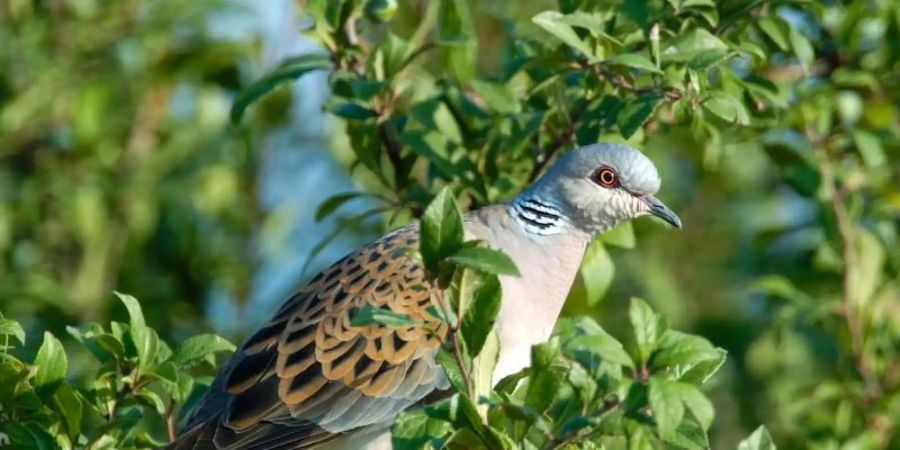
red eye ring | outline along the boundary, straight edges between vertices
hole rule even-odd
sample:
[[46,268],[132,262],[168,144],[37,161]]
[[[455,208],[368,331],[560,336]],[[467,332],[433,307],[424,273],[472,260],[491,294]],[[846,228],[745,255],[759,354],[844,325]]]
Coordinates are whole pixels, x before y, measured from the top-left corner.
[[619,185],[617,173],[612,168],[608,167],[602,167],[596,171],[593,178],[596,183],[603,187],[608,188],[615,188]]

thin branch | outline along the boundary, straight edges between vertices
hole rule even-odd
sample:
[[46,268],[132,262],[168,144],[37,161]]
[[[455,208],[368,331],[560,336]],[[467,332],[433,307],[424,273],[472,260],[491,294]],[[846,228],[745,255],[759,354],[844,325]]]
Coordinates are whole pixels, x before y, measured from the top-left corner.
[[439,299],[438,303],[445,317],[448,321],[448,338],[451,343],[454,358],[460,371],[466,393],[471,399],[474,395],[474,390],[469,373],[462,354],[459,333],[459,328],[461,324],[461,315],[456,315],[456,321],[451,319],[453,312],[445,297],[443,288],[439,293]]
[[166,416],[166,423],[167,437],[169,442],[171,443],[175,441],[177,435],[176,431],[175,416],[172,410],[172,405],[170,405],[169,409]]
[[535,162],[529,175],[528,180],[530,182],[535,181],[544,168],[558,151],[572,142],[575,132],[575,125],[588,106],[588,101],[583,99],[568,113],[569,121],[560,134],[556,136],[553,140],[540,150],[535,157]]
[[666,88],[657,86],[649,87],[640,87],[636,86],[626,79],[623,75],[612,72],[604,63],[599,63],[589,66],[597,77],[606,80],[616,88],[622,90],[628,91],[638,95],[654,94],[661,95],[669,101],[674,101],[683,97],[683,92],[675,88]]

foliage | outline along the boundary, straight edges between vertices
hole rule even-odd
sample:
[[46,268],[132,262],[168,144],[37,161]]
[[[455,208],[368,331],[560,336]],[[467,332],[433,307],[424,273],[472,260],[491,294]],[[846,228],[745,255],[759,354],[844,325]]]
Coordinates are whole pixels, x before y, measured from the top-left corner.
[[172,439],[176,432],[178,411],[187,411],[207,388],[210,380],[207,376],[216,365],[216,353],[235,351],[235,346],[217,335],[206,334],[190,337],[174,350],[159,337],[154,329],[147,326],[139,303],[130,295],[116,294],[128,311],[129,323],[113,322],[106,328],[96,323],[68,329],[69,335],[90,353],[97,369],[90,383],[80,386],[69,384],[66,378],[70,361],[60,341],[48,331],[31,365],[11,355],[10,337],[25,344],[25,335],[18,323],[10,319],[3,319],[0,335],[7,342],[0,351],[0,397],[4,400],[0,409],[0,437],[16,448],[64,449],[158,448]]
[[[776,166],[779,180],[817,211],[808,222],[775,223],[765,232],[791,239],[799,232],[810,236],[790,258],[812,258],[805,280],[791,280],[790,271],[758,279],[758,292],[788,301],[772,308],[772,325],[751,343],[748,365],[771,380],[768,400],[785,420],[771,422],[789,442],[844,443],[884,449],[895,443],[900,389],[895,358],[898,346],[896,219],[898,199],[886,148],[898,149],[897,103],[883,97],[896,90],[900,7],[894,2],[835,3],[727,1],[625,1],[608,5],[588,0],[559,2],[559,9],[537,12],[528,24],[508,21],[500,39],[499,63],[484,73],[477,59],[478,39],[469,2],[452,0],[408,5],[408,14],[424,16],[411,33],[362,18],[360,2],[347,1],[308,3],[312,26],[307,34],[327,48],[331,60],[320,59],[320,69],[329,69],[333,98],[324,109],[343,119],[355,163],[372,174],[370,188],[381,193],[397,214],[420,215],[428,194],[442,186],[449,187],[471,207],[506,199],[536,178],[551,159],[568,146],[606,140],[642,141],[653,131],[674,134],[682,127],[703,148],[705,165],[716,167],[724,145],[762,153]],[[580,279],[588,308],[603,296],[612,279],[612,266],[602,242],[592,244]],[[682,409],[668,383],[651,383],[651,405],[672,405],[667,411],[680,418]],[[792,354],[776,350],[785,339],[793,339],[806,360],[790,360]],[[638,345],[634,356],[640,365],[650,360],[652,347]],[[254,84],[268,88],[287,80],[276,73]],[[629,227],[613,237],[633,245]],[[824,335],[819,344],[803,342],[808,333]],[[670,434],[679,421],[662,420],[662,428]],[[787,368],[805,375],[787,376],[776,373]],[[809,376],[819,363],[831,369]],[[426,263],[435,249],[423,247]],[[649,312],[632,309],[631,319]],[[406,14],[401,3],[396,20]],[[654,335],[651,328],[637,334]]]
[[[22,321],[0,320],[0,331],[9,339],[110,313],[106,292],[115,287],[140,294],[161,336],[182,336],[201,310],[197,300],[216,286],[244,298],[254,260],[246,252],[265,217],[256,204],[264,139],[287,100],[283,85],[308,73],[327,71],[334,155],[348,166],[360,190],[336,195],[315,211],[316,220],[343,215],[362,197],[379,203],[364,213],[349,213],[348,224],[385,211],[385,228],[428,216],[426,205],[440,205],[433,217],[453,216],[456,201],[465,209],[510,199],[568,147],[600,141],[627,141],[644,149],[661,169],[664,197],[683,217],[686,230],[675,237],[640,222],[611,231],[590,245],[553,343],[537,351],[530,376],[551,380],[544,400],[527,387],[483,384],[493,339],[482,332],[492,320],[466,311],[492,311],[493,273],[513,270],[498,256],[453,235],[456,224],[434,229],[424,254],[431,270],[449,286],[454,308],[434,313],[457,325],[459,358],[450,350],[441,361],[458,372],[456,397],[429,410],[404,416],[394,436],[408,446],[449,441],[551,447],[571,429],[601,433],[608,448],[671,443],[685,422],[707,426],[702,397],[716,405],[709,437],[712,448],[837,448],[896,449],[900,435],[900,340],[897,160],[900,144],[900,4],[887,0],[806,1],[800,0],[585,0],[482,2],[459,0],[311,0],[300,2],[308,37],[321,45],[323,51],[290,58],[266,76],[255,77],[243,68],[252,45],[212,37],[202,23],[225,7],[220,2],[120,1],[108,8],[97,1],[41,2],[14,0],[0,6],[0,66],[0,305]],[[727,349],[729,358],[699,397],[677,386],[702,382],[660,367],[705,353],[695,349],[661,351],[678,337]],[[73,386],[89,385],[71,362],[84,356],[65,334],[57,333],[67,352]],[[571,344],[584,338],[607,374],[620,372],[616,388]],[[55,384],[59,367],[41,369],[42,386]],[[405,320],[372,310],[359,320]],[[685,335],[653,321],[657,311]],[[627,336],[624,355],[613,336]],[[633,386],[647,398],[628,398]],[[653,307],[626,300],[636,295]],[[60,353],[50,343],[42,355]],[[229,105],[234,125],[226,128]],[[604,412],[607,400],[620,405]]]
[[207,25],[212,13],[235,14],[239,11],[228,0],[95,1],[47,2],[18,0],[0,3],[0,147],[0,292],[6,313],[41,318],[40,327],[61,330],[67,322],[108,318],[109,292],[116,288],[140,293],[147,302],[147,314],[162,325],[167,302],[188,317],[198,308],[190,302],[215,282],[240,298],[248,271],[246,248],[258,208],[254,187],[257,159],[234,130],[225,129],[230,94],[239,88],[241,68],[253,53],[250,43],[230,40],[212,33]]
[[[445,294],[435,315],[449,324],[448,342],[438,356],[455,392],[450,398],[400,415],[393,427],[394,449],[447,448],[489,448],[494,449],[543,448],[602,448],[615,445],[629,448],[668,445],[690,449],[709,448],[707,432],[713,421],[713,403],[699,389],[725,362],[725,352],[702,338],[668,329],[667,322],[640,299],[632,299],[629,314],[633,338],[628,349],[589,318],[563,320],[551,341],[533,347],[531,366],[492,385],[492,376],[500,345],[493,324],[500,307],[501,291],[497,274],[518,273],[504,254],[463,241],[462,218],[452,194],[445,187],[425,210],[422,218],[420,255]],[[374,323],[393,326],[403,318],[362,313],[353,322],[359,325]],[[460,253],[472,254],[474,249],[480,252],[460,259]]]

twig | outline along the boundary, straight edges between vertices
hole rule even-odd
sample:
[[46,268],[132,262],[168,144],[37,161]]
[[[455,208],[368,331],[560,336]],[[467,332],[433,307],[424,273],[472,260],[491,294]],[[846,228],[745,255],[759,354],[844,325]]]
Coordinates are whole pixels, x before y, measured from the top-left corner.
[[439,292],[439,305],[448,321],[448,337],[452,345],[453,355],[459,369],[467,395],[471,398],[474,396],[474,391],[465,361],[462,354],[458,333],[462,317],[457,315],[455,321],[451,320],[452,311],[442,290]]
[[170,405],[170,409],[167,413],[166,418],[166,423],[167,437],[169,442],[171,443],[175,441],[176,437],[175,421],[174,414]]
[[663,96],[669,101],[674,101],[683,97],[682,91],[674,88],[665,88],[656,86],[652,87],[640,87],[636,86],[627,80],[623,75],[612,72],[604,63],[599,63],[589,66],[597,77],[607,81],[618,89],[628,91],[639,95],[652,94],[657,94]]
[[588,106],[588,101],[583,99],[568,113],[569,121],[560,134],[558,135],[542,149],[541,148],[535,158],[535,163],[533,166],[528,178],[529,182],[534,181],[556,153],[565,146],[571,143],[575,132],[575,125]]

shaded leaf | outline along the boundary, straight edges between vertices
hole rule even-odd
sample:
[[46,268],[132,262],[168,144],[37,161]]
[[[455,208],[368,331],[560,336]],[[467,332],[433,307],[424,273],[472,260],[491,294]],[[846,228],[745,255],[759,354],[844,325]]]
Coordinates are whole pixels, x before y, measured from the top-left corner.
[[655,109],[661,101],[662,97],[656,94],[646,94],[630,100],[626,102],[625,106],[619,114],[617,120],[621,135],[626,139],[632,136],[652,115]]
[[472,81],[472,86],[476,93],[484,100],[488,107],[497,112],[503,114],[515,114],[521,112],[521,105],[508,85],[500,83],[490,82],[476,79]]
[[236,123],[241,119],[247,107],[261,97],[280,85],[294,80],[310,72],[331,69],[330,56],[323,54],[307,54],[287,59],[272,71],[243,90],[236,98],[230,113],[231,120]]
[[331,214],[341,206],[349,201],[364,195],[358,192],[352,192],[348,193],[337,194],[328,198],[320,204],[315,213],[314,217],[316,222],[319,222]]

